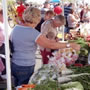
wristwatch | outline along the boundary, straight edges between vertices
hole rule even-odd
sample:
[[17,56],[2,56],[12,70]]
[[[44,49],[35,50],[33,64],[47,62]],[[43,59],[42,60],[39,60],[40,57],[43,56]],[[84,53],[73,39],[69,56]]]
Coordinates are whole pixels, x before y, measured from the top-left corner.
[[65,45],[67,46],[65,47],[70,48],[70,44],[69,43]]

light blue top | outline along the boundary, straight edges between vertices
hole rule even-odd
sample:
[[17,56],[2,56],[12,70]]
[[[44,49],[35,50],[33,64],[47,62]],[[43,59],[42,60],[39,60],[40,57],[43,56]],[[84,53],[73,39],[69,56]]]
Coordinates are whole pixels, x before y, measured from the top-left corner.
[[40,34],[38,31],[32,28],[24,26],[16,25],[18,26],[14,26],[16,27],[14,28],[12,33],[11,36],[14,48],[14,52],[12,56],[12,60],[11,61],[17,65],[22,66],[30,66],[35,65],[35,54],[37,47],[36,41]]

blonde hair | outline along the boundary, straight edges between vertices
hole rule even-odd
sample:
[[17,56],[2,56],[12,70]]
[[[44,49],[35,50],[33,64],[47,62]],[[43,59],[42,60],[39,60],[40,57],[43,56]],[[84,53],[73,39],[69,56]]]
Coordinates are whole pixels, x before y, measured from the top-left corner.
[[39,9],[34,7],[29,7],[24,11],[23,16],[23,20],[28,23],[38,24],[40,21],[41,17],[41,13]]

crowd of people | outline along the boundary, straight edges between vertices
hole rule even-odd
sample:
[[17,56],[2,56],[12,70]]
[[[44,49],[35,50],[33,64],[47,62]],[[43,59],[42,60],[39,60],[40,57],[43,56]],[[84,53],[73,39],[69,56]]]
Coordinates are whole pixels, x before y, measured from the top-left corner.
[[[37,49],[37,46],[39,46],[41,55],[42,55],[42,60],[43,64],[48,64],[48,60],[49,60],[47,56],[52,56],[52,52],[58,49],[66,48],[70,47],[76,50],[80,50],[80,46],[78,44],[74,43],[68,43],[58,42],[59,40],[58,36],[57,38],[58,30],[57,28],[60,27],[65,26],[65,33],[69,33],[70,31],[70,29],[74,29],[78,27],[80,22],[89,22],[90,20],[90,15],[86,15],[89,14],[90,10],[87,6],[80,8],[82,10],[77,13],[74,8],[74,4],[71,3],[67,5],[66,3],[64,6],[64,16],[62,6],[59,5],[61,4],[54,5],[53,8],[49,5],[51,4],[47,2],[45,2],[43,7],[44,8],[40,9],[36,7],[33,7],[29,5],[26,5],[28,6],[24,8],[22,3],[17,8],[18,16],[15,18],[19,17],[17,23],[18,23],[13,29],[10,36],[10,40],[13,47],[13,50],[11,58],[11,71],[13,78],[14,76],[15,83],[15,87],[19,86],[23,84],[27,84],[31,77],[34,72],[35,62],[35,53]],[[5,52],[2,53],[1,50],[3,46],[3,52],[4,50],[4,40],[3,29],[1,28],[1,24],[0,25],[0,53],[2,54],[4,53],[5,55]],[[1,15],[3,16],[3,13],[1,13],[2,10],[0,10],[0,24],[1,23],[3,23],[2,21],[3,17],[2,18]],[[19,12],[20,8],[20,6],[23,7],[23,9],[21,13]],[[2,73],[4,70],[0,71],[2,75]],[[0,58],[1,60],[1,56]]]

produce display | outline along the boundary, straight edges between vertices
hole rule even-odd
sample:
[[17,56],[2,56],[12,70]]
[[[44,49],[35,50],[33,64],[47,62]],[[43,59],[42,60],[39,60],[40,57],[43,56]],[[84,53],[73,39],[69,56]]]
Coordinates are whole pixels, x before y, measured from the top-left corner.
[[50,78],[51,81],[52,80],[57,80],[58,76],[58,72],[56,67],[55,66],[47,65],[43,65],[39,70],[35,72],[31,78],[30,83],[37,84],[46,84]]
[[57,82],[55,81],[50,81],[50,80],[45,84],[36,85],[36,87],[31,90],[61,90]]
[[84,65],[88,64],[88,55],[90,51],[90,48],[84,38],[78,38],[75,40],[71,40],[68,42],[74,42],[80,45],[81,47],[79,54],[79,57],[77,61],[75,62],[80,63]]
[[26,88],[24,84],[21,89],[18,90],[90,90],[90,66],[78,67],[73,66],[69,66],[67,70],[67,67],[66,70],[58,71],[56,67],[54,66],[52,66],[48,64],[47,65],[43,65],[37,72],[35,72],[30,81],[27,87]]
[[[45,65],[43,66],[39,69],[37,74],[35,73],[32,77],[31,81],[28,83],[37,85],[35,86],[36,87],[30,90],[90,90],[90,67],[88,66],[83,67],[83,68],[71,66],[67,68],[70,68],[65,70],[59,71],[58,72],[55,66],[52,66],[48,64],[49,65]],[[54,68],[54,72],[53,70]]]
[[[68,68],[72,69],[73,72],[74,70],[74,74],[78,74],[82,73],[82,75],[79,76],[72,79],[74,81],[78,81],[83,85],[84,89],[85,90],[90,90],[90,66],[78,67],[72,66]],[[86,75],[83,74],[85,74],[86,72]]]
[[[73,37],[73,35],[71,34],[69,34],[65,37],[67,37],[68,42],[72,42],[72,43],[74,42],[80,45],[81,47],[80,51],[78,52],[72,49],[73,48],[68,48],[60,49],[57,51],[53,52],[53,56],[52,57],[48,57],[49,59],[49,63],[47,65],[43,65],[39,70],[34,73],[30,80],[29,85],[34,85],[34,87],[27,87],[26,90],[86,90],[90,90],[90,66],[88,64],[88,56],[90,53],[90,47],[87,43],[87,42],[90,43],[90,36],[86,37],[87,38],[82,38],[81,35],[80,36],[80,31],[79,31],[75,34],[78,36],[79,36],[81,37]],[[23,89],[19,89],[21,90],[25,90],[26,89],[21,88]],[[77,65],[79,67],[76,67],[76,63]]]
[[71,65],[75,63],[75,62],[78,58],[78,54],[74,49],[70,48],[63,48],[65,49],[60,49],[57,51],[53,53],[53,57],[49,58],[49,64],[54,65],[59,68],[63,67],[64,69],[65,65]]

